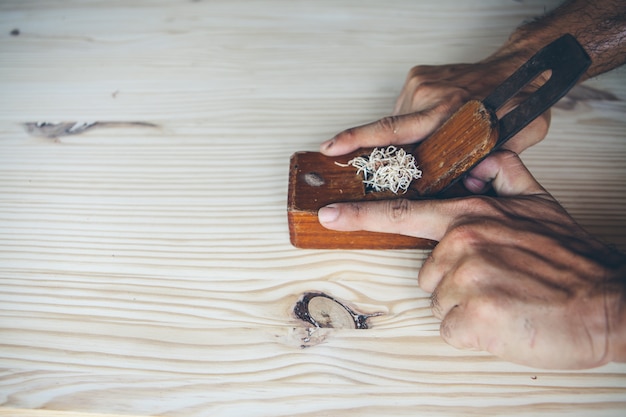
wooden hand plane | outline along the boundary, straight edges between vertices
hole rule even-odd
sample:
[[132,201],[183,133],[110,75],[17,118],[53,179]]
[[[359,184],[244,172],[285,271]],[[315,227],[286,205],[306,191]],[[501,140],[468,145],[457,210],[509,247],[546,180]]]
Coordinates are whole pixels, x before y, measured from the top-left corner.
[[[385,249],[432,248],[437,242],[403,235],[362,231],[344,232],[328,230],[318,222],[317,213],[320,208],[331,203],[365,201],[399,198],[419,199],[460,197],[469,194],[458,180],[473,167],[553,105],[573,87],[592,61],[572,35],[564,35],[539,51],[483,100],[472,100],[466,103],[433,134],[418,144],[401,147],[408,153],[413,155],[422,172],[422,178],[412,181],[405,193],[369,190],[357,170],[345,165],[353,158],[370,154],[371,149],[361,149],[353,153],[339,157],[329,157],[317,152],[297,152],[291,157],[289,175],[288,206],[288,219],[291,242],[295,247],[317,249]],[[550,78],[515,108],[498,120],[495,112],[539,75],[550,70]]]

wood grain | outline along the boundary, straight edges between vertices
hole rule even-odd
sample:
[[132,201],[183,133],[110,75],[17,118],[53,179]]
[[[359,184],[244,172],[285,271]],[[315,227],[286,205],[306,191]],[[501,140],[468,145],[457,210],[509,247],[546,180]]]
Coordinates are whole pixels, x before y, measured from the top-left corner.
[[[1,1],[0,6],[0,232],[0,416],[54,416],[60,413],[185,416],[563,415],[619,416],[626,406],[626,366],[617,364],[580,372],[541,371],[505,362],[484,353],[460,351],[447,346],[439,337],[439,324],[429,310],[429,296],[416,286],[416,277],[427,250],[351,251],[300,250],[290,246],[286,211],[289,156],[299,150],[317,150],[318,143],[340,131],[387,115],[410,67],[419,63],[469,62],[486,56],[506,38],[513,27],[555,5],[557,1],[502,2],[494,0],[420,2],[388,1],[136,1]],[[586,86],[605,93],[595,100],[573,95],[565,108],[554,110],[549,138],[524,154],[525,162],[583,226],[607,242],[626,250],[625,78],[622,70],[590,81]],[[369,319],[370,330],[311,329],[291,311],[303,293],[323,291],[361,314],[381,314]],[[25,123],[60,122],[109,122],[72,135],[36,136],[27,131]]]
[[413,153],[423,172],[421,180],[412,182],[411,188],[416,190],[420,196],[436,196],[484,158],[492,151],[498,139],[497,117],[478,100],[471,100],[464,105],[452,116],[434,133],[416,147]]

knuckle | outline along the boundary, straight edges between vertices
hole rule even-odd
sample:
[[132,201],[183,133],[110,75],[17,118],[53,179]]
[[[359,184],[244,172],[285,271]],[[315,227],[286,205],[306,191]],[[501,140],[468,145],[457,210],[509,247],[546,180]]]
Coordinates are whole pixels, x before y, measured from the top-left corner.
[[406,199],[399,199],[395,200],[388,200],[385,204],[385,217],[392,223],[396,224],[400,223],[404,223],[410,219],[411,215],[411,211],[412,206],[410,201]]
[[446,234],[446,240],[454,244],[459,247],[469,247],[473,246],[479,242],[482,238],[482,234],[479,230],[474,224],[468,223],[462,223],[464,224],[457,225]]
[[449,320],[443,320],[440,325],[440,334],[441,336],[447,343],[452,344],[454,330],[454,326],[452,322]]
[[375,125],[376,130],[384,132],[391,132],[395,133],[396,132],[399,120],[399,117],[395,115],[390,115],[378,120]]
[[474,255],[468,255],[457,267],[452,275],[452,280],[456,286],[462,290],[466,288],[478,289],[487,274],[485,263],[481,257]]
[[466,198],[458,199],[452,208],[458,213],[465,213],[464,219],[480,217],[481,218],[500,218],[502,213],[495,199],[483,196],[471,196]]
[[336,139],[339,141],[351,143],[351,142],[355,142],[358,138],[358,128],[354,127],[353,128],[349,128],[343,131],[336,135]]
[[454,310],[454,314],[451,314],[443,319],[440,325],[440,334],[443,340],[450,345],[459,349],[469,349],[476,350],[479,346],[478,336],[470,329],[473,327],[471,321],[466,311],[461,311],[461,307],[456,307]]
[[465,103],[469,101],[471,97],[468,91],[460,88],[445,86],[439,86],[435,89],[433,86],[431,90],[435,92],[434,96],[438,97],[439,99],[433,109],[440,113],[440,114],[451,115],[462,107]]
[[438,99],[432,97],[437,95],[431,93],[432,89],[427,86],[421,85],[415,85],[412,89],[410,97],[410,102],[413,110],[422,113],[426,112],[433,109],[433,101]]
[[495,302],[494,298],[486,295],[473,298],[468,304],[466,308],[467,312],[471,317],[479,322],[487,323],[493,320],[498,314],[497,302]]
[[412,90],[412,97],[413,103],[420,103],[425,110],[431,110],[433,114],[440,115],[444,119],[451,115],[460,108],[463,104],[469,100],[470,96],[466,90],[448,86],[439,82],[423,81],[419,85],[415,85]]
[[407,78],[407,79],[411,80],[418,79],[418,80],[433,69],[433,65],[419,65],[412,67],[409,71]]
[[484,328],[489,328],[489,326],[484,326],[485,321],[482,316],[476,315],[474,311],[469,305],[465,305],[460,312],[461,307],[456,307],[454,315],[446,316],[440,324],[440,333],[445,342],[459,349],[485,350],[484,341],[489,339],[489,335],[484,335]]
[[367,210],[366,206],[364,204],[357,202],[352,202],[350,203],[343,203],[339,206],[341,209],[338,217],[336,221],[337,225],[335,226],[341,230],[365,230],[368,226],[368,219],[366,214]]
[[443,317],[441,305],[439,301],[439,291],[436,289],[437,290],[433,291],[430,297],[430,302],[431,310],[433,314],[436,318],[442,319]]
[[469,92],[465,89],[455,88],[447,94],[446,100],[439,104],[444,107],[445,110],[451,114],[453,112],[459,109],[465,103],[470,100],[471,96]]
[[470,328],[481,329],[480,334],[474,333],[475,340],[473,344],[479,349],[493,351],[493,348],[497,346],[497,338],[494,339],[498,332],[499,323],[504,314],[498,303],[496,298],[483,295],[474,298],[468,301],[465,306],[466,322]]
[[435,83],[428,81],[423,81],[414,87],[414,97],[429,97],[433,94],[432,93],[438,90],[436,83]]
[[346,203],[346,206],[349,210],[351,217],[358,221],[364,217],[365,208],[363,204],[364,203],[356,202],[352,202],[350,203]]

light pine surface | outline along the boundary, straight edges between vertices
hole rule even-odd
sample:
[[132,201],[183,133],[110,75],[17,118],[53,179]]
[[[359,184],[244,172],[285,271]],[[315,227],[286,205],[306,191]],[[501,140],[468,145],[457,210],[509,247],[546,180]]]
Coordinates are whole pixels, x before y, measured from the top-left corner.
[[[416,277],[426,251],[319,251],[294,249],[289,243],[286,215],[288,157],[297,150],[312,150],[339,130],[388,115],[409,68],[418,63],[474,62],[500,45],[516,25],[555,6],[556,1],[329,1],[121,1],[4,1],[0,2],[0,398],[2,416],[82,416],[95,415],[230,416],[623,415],[626,405],[626,365],[614,364],[587,371],[544,371],[508,363],[485,353],[454,350],[439,339],[438,322],[430,313],[428,295],[417,288]],[[549,138],[523,155],[528,165],[583,226],[605,241],[626,250],[626,75],[623,69],[587,82],[555,109]],[[378,313],[368,330],[313,329],[295,318],[291,309],[306,291],[324,291],[362,313]],[[43,122],[101,122],[82,132],[79,124],[69,134],[42,138]]]

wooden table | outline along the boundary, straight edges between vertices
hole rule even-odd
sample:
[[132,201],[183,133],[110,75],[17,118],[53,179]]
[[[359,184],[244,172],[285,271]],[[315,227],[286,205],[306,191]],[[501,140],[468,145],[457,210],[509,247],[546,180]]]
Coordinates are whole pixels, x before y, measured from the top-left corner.
[[[622,415],[626,406],[626,365],[613,364],[581,372],[549,372],[512,364],[486,354],[452,349],[439,338],[439,322],[430,313],[428,296],[415,285],[425,251],[319,251],[295,249],[289,244],[286,211],[288,158],[296,150],[316,150],[319,143],[342,129],[388,115],[409,68],[419,63],[438,64],[476,61],[493,51],[518,24],[556,5],[556,1],[312,1],[98,1],[2,1],[0,5],[0,390],[1,415],[30,416],[113,414],[183,416],[388,416],[417,415]],[[626,250],[626,73],[621,69],[585,84],[557,106],[548,139],[524,154],[526,163],[583,226],[606,241]],[[316,329],[297,319],[292,310],[304,293],[322,291],[363,314],[375,313],[368,330]]]

